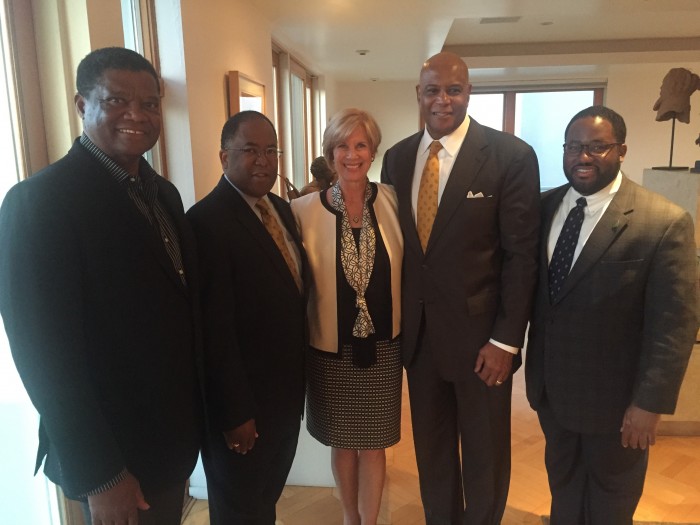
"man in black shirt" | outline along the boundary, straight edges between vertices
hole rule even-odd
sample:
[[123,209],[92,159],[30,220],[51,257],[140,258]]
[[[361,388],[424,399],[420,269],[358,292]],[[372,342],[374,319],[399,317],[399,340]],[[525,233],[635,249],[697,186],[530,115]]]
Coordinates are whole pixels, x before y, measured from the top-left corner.
[[0,212],[0,308],[16,365],[31,399],[41,417],[37,470],[45,457],[45,474],[62,488],[67,497],[82,501],[92,523],[180,524],[185,482],[195,465],[200,444],[201,403],[197,375],[195,308],[197,287],[192,235],[187,225],[180,196],[174,186],[156,174],[141,156],[157,142],[161,124],[159,79],[151,64],[137,53],[121,48],[104,48],[88,54],[78,66],[75,106],[85,128],[66,156],[9,190]]

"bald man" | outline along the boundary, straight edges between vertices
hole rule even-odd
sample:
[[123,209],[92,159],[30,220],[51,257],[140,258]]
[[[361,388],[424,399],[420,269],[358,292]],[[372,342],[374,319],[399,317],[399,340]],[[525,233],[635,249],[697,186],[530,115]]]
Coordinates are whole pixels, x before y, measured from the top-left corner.
[[466,116],[471,88],[467,65],[454,53],[439,53],[424,62],[416,92],[425,129],[394,145],[383,158],[382,181],[396,186],[405,247],[402,298],[402,353],[407,372],[418,470],[427,525],[499,524],[505,508],[510,478],[510,403],[513,373],[522,362],[518,353],[523,341],[536,279],[539,214],[539,175],[536,155],[531,147],[516,137],[483,126]]

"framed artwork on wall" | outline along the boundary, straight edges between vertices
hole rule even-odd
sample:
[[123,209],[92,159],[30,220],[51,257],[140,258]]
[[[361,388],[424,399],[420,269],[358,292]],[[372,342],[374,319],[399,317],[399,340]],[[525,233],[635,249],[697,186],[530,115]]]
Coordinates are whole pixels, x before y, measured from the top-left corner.
[[265,110],[265,85],[245,75],[238,71],[228,71],[228,99],[229,117],[243,110],[254,110],[264,114]]

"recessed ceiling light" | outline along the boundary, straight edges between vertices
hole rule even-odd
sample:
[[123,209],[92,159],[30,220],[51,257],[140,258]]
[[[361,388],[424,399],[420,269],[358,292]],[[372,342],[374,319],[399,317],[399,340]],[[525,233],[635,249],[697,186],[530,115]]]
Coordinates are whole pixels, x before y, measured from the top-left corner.
[[370,51],[366,49],[359,49],[355,51],[357,52],[356,53],[360,55],[360,56],[364,56],[368,54]]

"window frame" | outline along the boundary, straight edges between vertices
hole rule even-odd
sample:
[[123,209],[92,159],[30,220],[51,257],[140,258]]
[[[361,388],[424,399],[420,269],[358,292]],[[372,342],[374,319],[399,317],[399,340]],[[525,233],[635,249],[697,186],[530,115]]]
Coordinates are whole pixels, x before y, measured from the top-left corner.
[[[160,73],[159,49],[158,45],[155,0],[120,0],[122,9],[122,24],[124,28],[124,46],[137,52],[150,61],[159,77],[159,86],[161,98],[165,95],[165,85]],[[165,147],[166,142],[164,138],[165,128],[162,124],[159,138],[154,147],[144,155],[155,171],[168,180],[167,159]],[[161,122],[165,117],[161,113]],[[128,36],[132,37],[129,42]]]
[[503,95],[503,116],[502,131],[512,134],[514,134],[515,128],[516,98],[517,94],[524,93],[560,92],[583,91],[593,91],[593,105],[602,105],[604,100],[605,91],[605,87],[597,83],[588,85],[542,85],[523,87],[525,86],[501,86],[495,87],[491,86],[487,87],[473,86],[470,94],[499,94]]
[[[321,120],[322,109],[320,105],[322,96],[318,77],[299,60],[273,41],[272,51],[274,122],[277,130],[281,149],[285,152],[279,165],[280,174],[292,182],[299,189],[310,181],[309,167],[312,159],[319,155],[321,150],[321,139],[323,124]],[[301,81],[301,123],[295,122],[297,116],[292,113],[292,76]],[[298,126],[305,131],[302,144],[295,152],[293,130]],[[293,168],[297,155],[302,155],[303,174],[295,174]],[[282,184],[279,192],[286,198],[286,188]]]

